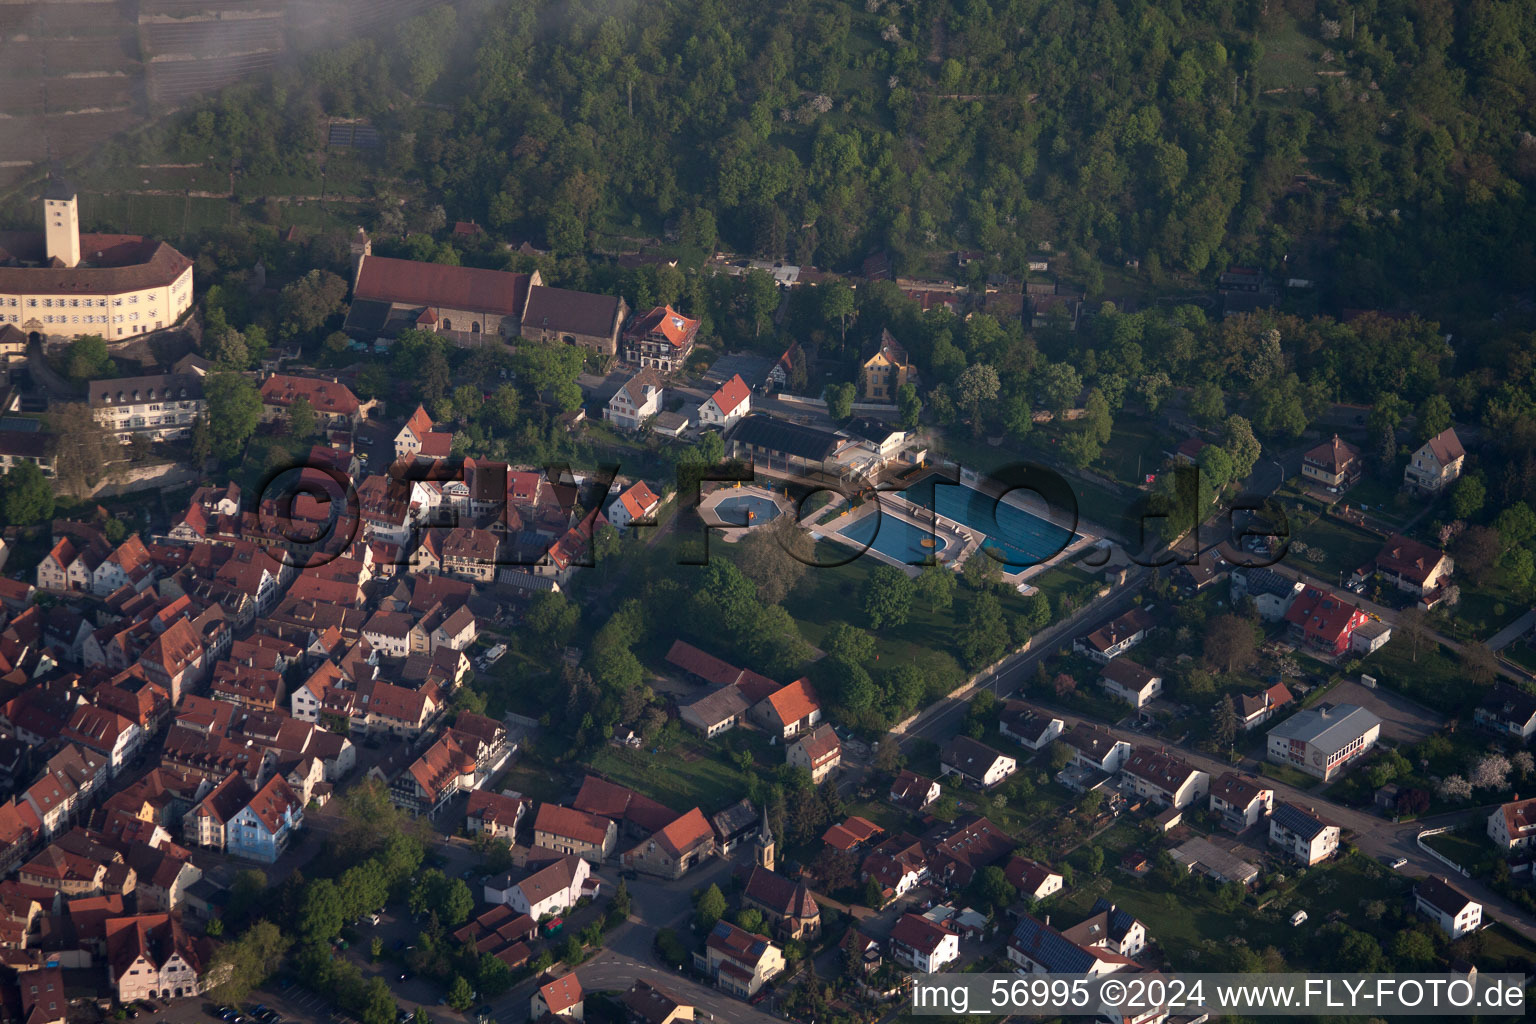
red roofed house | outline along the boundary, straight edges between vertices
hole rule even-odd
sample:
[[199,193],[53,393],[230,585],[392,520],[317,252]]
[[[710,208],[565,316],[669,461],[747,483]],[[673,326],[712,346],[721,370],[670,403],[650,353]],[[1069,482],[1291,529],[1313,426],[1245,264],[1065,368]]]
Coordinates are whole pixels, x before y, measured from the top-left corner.
[[1414,453],[1405,469],[1405,486],[1411,491],[1421,494],[1437,494],[1460,477],[1465,459],[1465,450],[1453,428],[1448,428],[1437,436],[1428,440]]
[[536,921],[568,910],[579,901],[591,877],[591,868],[586,860],[578,856],[570,855],[555,860],[514,884],[509,873],[489,880],[484,885],[484,895],[489,902],[505,904]]
[[513,839],[518,825],[529,807],[529,801],[478,789],[471,792],[466,811],[466,828],[473,835],[484,833],[497,838]]
[[660,499],[647,485],[644,481],[638,481],[619,493],[607,509],[607,519],[613,526],[621,531],[632,522],[638,520],[649,520],[654,517],[661,503]]
[[802,678],[779,689],[758,703],[751,711],[751,716],[772,734],[787,739],[812,728],[822,720],[822,710],[815,692],[808,679]]
[[275,375],[262,382],[261,393],[263,423],[286,419],[290,407],[300,398],[307,398],[314,411],[317,423],[324,429],[341,429],[349,431],[354,430],[361,411],[361,403],[347,386],[333,380],[285,375]]
[[198,995],[201,991],[211,952],[207,939],[194,940],[183,928],[179,918],[163,913],[108,919],[105,927],[109,976],[118,999],[123,1004],[150,998],[171,999]]
[[678,818],[632,849],[621,855],[625,867],[669,879],[677,879],[715,853],[715,836],[709,822],[697,807]]
[[1395,534],[1389,538],[1382,550],[1376,555],[1372,567],[1377,574],[1389,581],[1400,590],[1413,595],[1423,597],[1433,594],[1454,571],[1454,561],[1442,551],[1400,535]]
[[622,339],[622,357],[625,362],[667,373],[681,370],[694,345],[700,322],[683,316],[666,305],[661,305],[634,319],[625,330]]
[[946,927],[932,922],[918,914],[907,913],[900,918],[891,932],[890,940],[892,957],[899,963],[924,973],[934,973],[959,958],[959,935]]
[[793,767],[803,768],[809,772],[813,784],[819,784],[840,765],[841,757],[840,740],[831,726],[824,723],[802,735],[786,749],[786,763]]
[[619,330],[629,309],[624,298],[533,284],[529,289],[521,320],[520,337],[533,341],[580,346],[605,356],[617,354]]
[[434,423],[422,405],[418,405],[417,409],[401,428],[394,440],[395,460],[420,457],[434,459],[444,458],[451,454],[452,433],[433,431]]
[[461,790],[474,790],[478,745],[461,744],[451,731],[441,736],[390,783],[390,798],[395,805],[414,814],[433,815]]
[[915,812],[921,811],[941,795],[941,787],[936,781],[903,769],[893,781],[888,799],[894,804],[907,810]]
[[566,1018],[579,1021],[584,1019],[584,994],[576,973],[574,971],[557,978],[543,982],[532,994],[530,1004],[530,1020],[538,1021],[545,1013],[561,1018]]
[[830,826],[823,835],[823,842],[842,852],[853,852],[884,831],[880,826],[860,816],[852,816],[841,823]]
[[1025,897],[1036,902],[1061,890],[1065,877],[1039,862],[1016,855],[1004,867],[1004,873],[1010,883]]
[[1536,799],[1526,799],[1506,803],[1494,808],[1488,820],[1487,832],[1496,847],[1505,851],[1528,848],[1536,837]]
[[98,752],[107,758],[111,775],[115,778],[128,761],[139,751],[143,738],[143,730],[130,720],[108,709],[89,704],[82,704],[75,710],[61,735],[63,739],[75,742]]
[[750,411],[750,389],[738,373],[727,381],[699,407],[699,422],[702,427],[717,426],[725,430]]
[[1292,638],[1316,650],[1336,656],[1348,650],[1354,630],[1370,619],[1360,607],[1346,604],[1340,598],[1309,585],[1295,600],[1285,616]]
[[1362,468],[1361,452],[1357,447],[1341,440],[1335,433],[1332,439],[1306,452],[1303,458],[1302,469],[1303,478],[1336,493],[1347,489],[1360,479]]
[[575,854],[600,865],[613,851],[617,841],[617,824],[608,818],[549,803],[540,804],[534,823],[534,844],[562,853]]

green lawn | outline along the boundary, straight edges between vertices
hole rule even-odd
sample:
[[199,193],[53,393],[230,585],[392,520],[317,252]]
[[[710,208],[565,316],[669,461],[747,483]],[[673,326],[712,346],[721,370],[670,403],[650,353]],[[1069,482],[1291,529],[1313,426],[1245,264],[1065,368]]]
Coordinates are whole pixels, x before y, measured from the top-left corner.
[[1304,791],[1321,784],[1321,780],[1305,774],[1289,766],[1266,762],[1260,764],[1260,774]]
[[[1293,562],[1310,569],[1325,580],[1337,581],[1341,572],[1346,576],[1366,563],[1381,549],[1383,540],[1373,533],[1326,516],[1311,518],[1288,511],[1292,516],[1290,526],[1293,543],[1286,557],[1286,562]],[[1305,544],[1306,554],[1298,551],[1294,542]]]
[[1293,17],[1285,17],[1281,29],[1263,35],[1264,55],[1258,66],[1260,89],[1282,88],[1296,90],[1316,84],[1315,71],[1319,65],[1316,56],[1324,46],[1307,35]]
[[1109,443],[1105,446],[1095,467],[1114,479],[1130,487],[1139,487],[1146,474],[1156,472],[1165,460],[1164,450],[1169,447],[1170,436],[1165,429],[1157,423],[1139,417],[1122,416],[1115,423]]
[[1527,965],[1536,960],[1536,946],[1501,922],[1497,922],[1480,932],[1478,939],[1481,945],[1479,960],[1487,960],[1486,969],[1496,971],[1523,969]]
[[1408,640],[1399,634],[1395,634],[1383,648],[1364,659],[1365,671],[1378,679],[1382,684],[1434,709],[1446,712],[1453,712],[1471,706],[1479,699],[1479,692],[1466,684],[1465,677],[1454,653],[1436,643],[1426,642],[1421,645],[1415,661]]
[[1424,843],[1474,874],[1478,874],[1485,862],[1490,860],[1497,852],[1481,831],[1476,836],[1463,834],[1458,831],[1451,831],[1424,838]]
[[674,749],[654,754],[649,751],[605,746],[590,758],[590,768],[615,782],[632,788],[668,806],[681,811],[698,805],[709,815],[739,800],[748,788],[748,777],[738,767],[725,763],[713,749],[689,742],[680,744]]

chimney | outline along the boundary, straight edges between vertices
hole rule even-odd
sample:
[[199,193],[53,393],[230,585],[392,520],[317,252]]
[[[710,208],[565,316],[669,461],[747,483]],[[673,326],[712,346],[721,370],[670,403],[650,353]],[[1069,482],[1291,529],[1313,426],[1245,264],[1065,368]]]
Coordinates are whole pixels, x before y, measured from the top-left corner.
[[1044,915],[1044,923],[1048,928],[1050,925],[1051,918],[1049,914]]

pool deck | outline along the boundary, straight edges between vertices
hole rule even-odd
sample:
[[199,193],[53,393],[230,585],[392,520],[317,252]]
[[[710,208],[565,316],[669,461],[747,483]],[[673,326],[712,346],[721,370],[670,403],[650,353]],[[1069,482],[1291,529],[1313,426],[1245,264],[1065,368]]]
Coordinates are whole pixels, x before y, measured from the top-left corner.
[[[938,514],[891,491],[881,491],[879,497],[879,510],[873,501],[824,525],[821,535],[851,547],[863,549],[865,553],[916,575],[922,567],[897,560],[842,534],[852,525],[874,514],[892,516],[949,541],[938,560],[957,572],[972,557],[980,553],[987,536],[975,529]],[[1100,543],[1103,533],[1080,520],[1070,541],[1061,551],[1041,563],[1002,573],[1003,579],[1025,596],[1037,590],[1029,581],[1036,576],[1075,558]],[[1048,508],[1034,507],[1013,498],[1003,498],[1006,503],[1045,521],[1066,528]],[[992,557],[982,551],[979,557]]]

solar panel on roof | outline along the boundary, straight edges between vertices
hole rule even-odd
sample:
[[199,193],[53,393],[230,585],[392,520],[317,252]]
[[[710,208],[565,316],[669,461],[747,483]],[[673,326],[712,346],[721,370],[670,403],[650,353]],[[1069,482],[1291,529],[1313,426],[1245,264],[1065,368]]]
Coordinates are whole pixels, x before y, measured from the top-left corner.
[[41,428],[40,421],[24,417],[0,417],[0,430],[4,430],[28,433],[38,432]]

